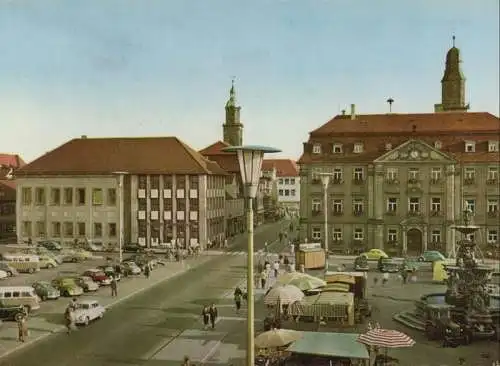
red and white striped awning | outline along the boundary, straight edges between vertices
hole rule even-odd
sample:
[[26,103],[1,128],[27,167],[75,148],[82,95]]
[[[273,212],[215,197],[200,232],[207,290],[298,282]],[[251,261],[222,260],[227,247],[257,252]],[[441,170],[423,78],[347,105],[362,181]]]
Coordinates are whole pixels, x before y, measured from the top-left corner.
[[405,334],[401,332],[395,330],[391,330],[379,328],[374,328],[363,334],[359,335],[358,342],[371,346],[389,348],[397,348],[410,347],[414,345],[415,341]]

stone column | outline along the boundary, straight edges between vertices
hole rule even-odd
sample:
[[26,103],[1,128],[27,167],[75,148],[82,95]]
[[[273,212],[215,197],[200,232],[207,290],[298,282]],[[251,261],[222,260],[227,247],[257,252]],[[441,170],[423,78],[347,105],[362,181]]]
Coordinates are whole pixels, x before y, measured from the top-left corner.
[[427,250],[428,242],[428,226],[426,225],[423,226],[422,235],[422,240],[423,250],[425,251]]
[[375,199],[376,199],[375,194],[375,189],[374,170],[372,165],[368,166],[367,176],[368,198],[366,203],[367,205],[367,210],[368,218],[370,219],[374,219],[375,217],[375,209],[374,209],[376,204]]
[[378,164],[375,168],[375,185],[374,190],[375,198],[374,203],[375,201],[375,218],[378,220],[383,220],[384,208],[383,192],[384,176],[383,166]]
[[403,249],[402,247],[403,253],[407,253],[407,228],[404,224],[401,229],[402,243]]

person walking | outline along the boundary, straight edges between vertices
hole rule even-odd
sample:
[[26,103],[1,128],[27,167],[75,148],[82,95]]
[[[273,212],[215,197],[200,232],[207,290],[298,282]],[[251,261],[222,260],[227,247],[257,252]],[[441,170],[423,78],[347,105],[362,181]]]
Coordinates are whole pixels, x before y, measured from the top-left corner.
[[111,297],[117,297],[117,281],[116,276],[112,276],[114,277],[111,277],[111,282],[110,286],[111,290]]
[[28,335],[27,318],[26,316],[21,316],[17,323],[18,323],[18,340],[21,342],[25,342]]
[[190,361],[190,358],[187,356],[185,356],[181,365],[182,366],[190,366],[192,365]]
[[72,306],[68,306],[66,309],[65,314],[65,323],[67,330],[67,334],[69,335],[74,328],[74,320],[75,322],[74,315],[74,309]]
[[384,286],[388,283],[389,279],[389,274],[390,273],[386,272],[383,274],[382,285]]
[[260,272],[260,276],[261,288],[264,289],[266,288],[266,283],[268,276],[268,272],[265,270],[263,270]]
[[243,294],[242,290],[238,287],[237,286],[234,292],[234,300],[237,314],[239,312],[241,308],[241,302]]
[[145,265],[144,270],[144,274],[147,279],[149,279],[150,275],[150,271],[151,271],[149,263]]
[[210,320],[211,325],[212,329],[215,329],[215,324],[217,320],[218,316],[218,311],[215,305],[216,304],[212,304],[209,310]]
[[202,312],[202,317],[204,326],[204,330],[206,330],[208,328],[210,320],[210,310],[208,306],[209,305],[204,305]]

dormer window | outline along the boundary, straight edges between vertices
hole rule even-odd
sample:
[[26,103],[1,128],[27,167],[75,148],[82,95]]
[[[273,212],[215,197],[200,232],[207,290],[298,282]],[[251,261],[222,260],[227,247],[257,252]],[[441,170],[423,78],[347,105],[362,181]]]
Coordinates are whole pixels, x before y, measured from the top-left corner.
[[342,153],[343,152],[343,148],[342,144],[334,144],[333,146],[333,150],[332,152],[336,154]]
[[488,144],[488,152],[499,152],[499,142],[497,141],[489,141]]
[[385,150],[388,151],[392,150],[392,144],[390,143],[386,143],[385,146]]
[[321,152],[321,144],[316,143],[316,144],[313,145],[313,154],[320,154]]
[[356,153],[362,153],[363,151],[363,144],[361,143],[355,143],[354,146],[353,152]]
[[466,141],[465,144],[465,152],[475,152],[475,142],[473,141]]
[[442,144],[441,141],[437,140],[439,141],[435,141],[434,144],[434,148],[436,149],[440,149],[442,148]]

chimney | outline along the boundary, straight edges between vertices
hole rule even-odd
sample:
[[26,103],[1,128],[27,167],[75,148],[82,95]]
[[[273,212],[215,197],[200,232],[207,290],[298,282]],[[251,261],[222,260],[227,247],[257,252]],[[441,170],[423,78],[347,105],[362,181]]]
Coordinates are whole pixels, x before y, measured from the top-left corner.
[[87,139],[87,135],[81,135],[81,139]]
[[355,120],[356,118],[355,104],[351,104],[351,120]]

